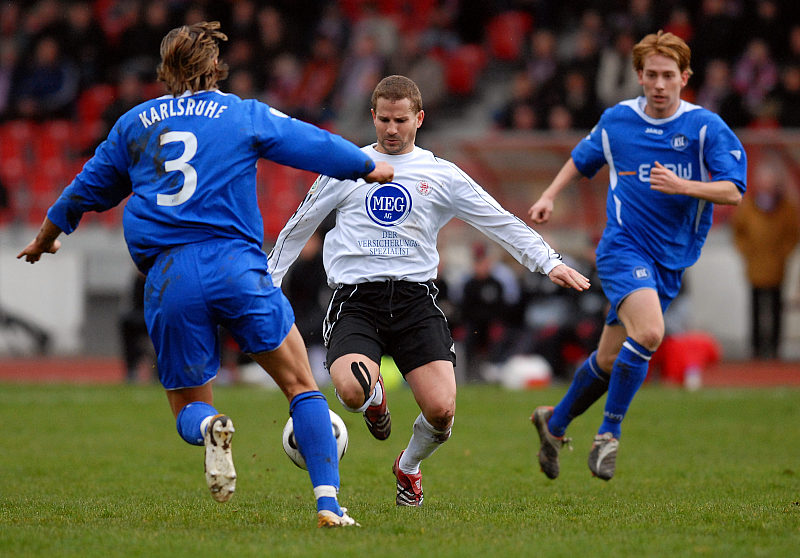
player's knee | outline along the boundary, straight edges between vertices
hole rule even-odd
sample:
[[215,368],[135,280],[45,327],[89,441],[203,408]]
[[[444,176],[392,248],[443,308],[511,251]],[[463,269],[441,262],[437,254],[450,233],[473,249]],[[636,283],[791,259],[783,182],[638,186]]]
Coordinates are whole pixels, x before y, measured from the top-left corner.
[[653,352],[659,348],[664,336],[664,327],[653,326],[640,331],[633,337],[635,341],[650,351]]
[[598,351],[596,358],[596,362],[601,371],[610,374],[613,367],[615,361],[618,355],[618,352],[605,354]]
[[454,417],[454,408],[449,405],[438,405],[428,409],[425,415],[426,420],[437,430],[442,431],[448,430],[452,425]]
[[338,397],[345,406],[353,409],[357,409],[363,406],[366,401],[363,389],[355,382],[346,381],[335,383],[335,386]]

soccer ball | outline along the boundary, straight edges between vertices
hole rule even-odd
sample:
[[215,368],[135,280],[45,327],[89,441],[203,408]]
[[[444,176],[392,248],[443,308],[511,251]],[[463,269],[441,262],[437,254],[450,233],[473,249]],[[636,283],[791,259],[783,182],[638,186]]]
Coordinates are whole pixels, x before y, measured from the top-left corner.
[[[284,451],[294,464],[302,469],[307,469],[305,459],[299,450],[294,435],[293,420],[290,416],[283,430],[282,439],[282,443]],[[348,432],[345,424],[339,415],[329,409],[333,432],[337,445],[338,460],[341,461],[347,449],[348,443]]]

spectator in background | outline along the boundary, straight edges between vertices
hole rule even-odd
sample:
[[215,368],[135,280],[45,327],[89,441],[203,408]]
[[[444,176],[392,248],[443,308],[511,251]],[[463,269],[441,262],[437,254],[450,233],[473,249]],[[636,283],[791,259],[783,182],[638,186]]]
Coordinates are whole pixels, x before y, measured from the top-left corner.
[[280,110],[287,111],[294,103],[294,94],[299,86],[302,69],[299,60],[291,53],[287,52],[277,56],[269,62],[268,76],[264,93],[264,101]]
[[557,133],[563,133],[568,132],[573,129],[573,123],[574,121],[572,113],[567,107],[561,104],[557,104],[550,107],[547,114],[547,129],[552,132]]
[[84,155],[90,156],[101,142],[106,138],[112,127],[123,114],[145,100],[144,82],[135,71],[125,71],[120,77],[117,86],[117,92],[112,102],[102,112],[98,129],[93,132],[94,139],[85,150]]
[[[369,104],[368,99],[375,84],[384,74],[385,60],[379,48],[378,40],[371,32],[365,30],[353,36],[351,44],[342,63],[334,96],[334,104],[336,111],[337,131],[346,137],[358,136],[357,132],[364,123],[363,115],[369,110]],[[369,123],[365,131],[369,131]]]
[[79,89],[80,74],[74,63],[62,53],[59,43],[53,36],[44,36],[35,44],[32,62],[21,65],[20,81],[16,96],[16,109],[18,114],[24,117],[37,119],[64,118],[71,116]]
[[259,41],[256,46],[257,60],[267,62],[286,53],[292,53],[297,56],[304,54],[299,47],[297,41],[290,36],[290,31],[282,14],[275,6],[267,5],[259,10],[257,14],[258,33]]
[[786,64],[800,66],[800,23],[792,25],[788,33],[788,52],[786,57],[782,62]]
[[738,23],[734,16],[727,11],[726,0],[702,0],[700,11],[696,17],[695,26],[696,32],[690,45],[692,50],[693,62],[696,74],[694,78],[699,84],[705,80],[703,73],[708,62],[713,59],[731,60],[741,52],[740,44],[742,40]]
[[519,130],[532,130],[538,128],[538,118],[534,104],[535,87],[526,70],[522,69],[515,72],[512,76],[509,92],[509,97],[495,116],[495,120],[500,128]]
[[556,75],[559,67],[558,61],[556,53],[558,40],[556,35],[552,30],[545,28],[535,30],[531,36],[530,41],[530,54],[526,60],[525,67],[529,80],[533,88],[537,91],[547,86]]
[[123,31],[120,38],[117,58],[121,61],[119,65],[124,72],[136,72],[141,75],[150,75],[158,62],[158,48],[163,37],[169,31],[171,24],[168,3],[158,0],[150,0],[140,4],[139,9],[135,11],[136,20]]
[[[259,40],[259,29],[257,19],[257,3],[253,0],[239,0],[230,3],[231,7],[230,21],[227,26],[231,30],[230,35],[248,44],[253,45],[257,44]],[[226,54],[226,60],[229,55]]]
[[800,128],[800,64],[791,64],[782,69],[781,76],[781,82],[772,96],[777,105],[777,118],[780,126],[788,128]]
[[720,115],[729,126],[736,128],[747,126],[752,117],[749,111],[745,106],[740,95],[733,86],[729,62],[722,59],[714,59],[708,62],[705,72],[705,80],[697,92],[696,98],[697,104]]
[[494,261],[483,244],[478,244],[473,247],[473,257],[472,272],[463,286],[459,314],[461,318],[465,336],[464,343],[466,362],[465,381],[470,382],[483,382],[487,380],[484,369],[494,347],[502,338],[504,326],[503,321],[505,313],[504,291],[502,283],[491,273]]
[[[777,60],[783,60],[788,50],[788,25],[792,20],[792,12],[782,13],[782,8],[776,0],[755,0],[757,1],[744,3],[742,16],[743,26],[747,37],[761,39],[766,43],[773,58]],[[790,2],[783,2],[784,6]]]
[[753,195],[747,197],[734,214],[732,224],[734,242],[743,259],[748,282],[751,288],[751,344],[753,357],[760,359],[779,358],[783,311],[782,292],[787,262],[800,237],[800,225],[797,206],[787,195],[787,179],[781,163],[768,158],[755,168],[753,184]]
[[66,10],[66,20],[59,40],[64,52],[69,53],[74,59],[80,73],[80,88],[84,89],[107,79],[108,50],[104,33],[98,22],[93,18],[92,3],[87,0],[81,0],[68,3]]
[[746,106],[751,113],[756,113],[769,94],[776,86],[779,80],[777,65],[772,59],[768,44],[762,39],[756,38],[749,41],[742,56],[736,61],[733,67],[733,84],[735,89],[741,95]]
[[17,77],[20,71],[18,66],[19,56],[19,50],[16,44],[12,39],[4,38],[0,38],[0,121],[5,120],[13,115],[13,99],[15,83],[17,82]]
[[303,65],[299,84],[293,93],[291,111],[298,118],[319,125],[324,126],[330,123],[334,116],[332,101],[340,69],[340,62],[339,53],[333,40],[324,36],[316,36],[313,41],[311,56]]
[[596,94],[601,107],[611,107],[620,101],[636,97],[640,94],[641,90],[636,72],[633,67],[631,50],[635,42],[633,34],[625,29],[617,32],[613,40],[612,45],[604,47],[601,53],[597,72],[596,85]]
[[[125,378],[128,383],[135,383],[138,378],[138,368],[143,359],[148,358],[154,361],[155,357],[155,352],[149,337],[145,321],[144,302],[145,282],[146,276],[137,271],[132,284],[130,307],[119,317],[119,328],[120,338],[123,349],[123,357],[125,368]],[[158,372],[154,362],[152,363],[153,379],[158,381]]]
[[330,383],[330,378],[325,364],[326,352],[322,335],[322,324],[326,313],[327,305],[333,292],[328,286],[322,255],[322,248],[324,233],[319,228],[310,238],[299,254],[297,260],[284,279],[283,289],[295,312],[295,322],[305,342],[312,371],[318,386],[324,386]]
[[259,99],[261,93],[257,90],[255,79],[252,73],[247,68],[240,68],[231,72],[231,76],[229,82],[229,91],[243,99]]
[[548,103],[548,107],[563,105],[570,113],[573,127],[582,130],[589,130],[594,126],[601,112],[597,104],[593,82],[578,68],[570,68],[565,74],[559,87],[555,90],[558,94],[556,101]]
[[691,43],[694,35],[694,27],[688,10],[683,6],[677,5],[672,7],[669,13],[668,20],[664,27],[664,31],[672,33],[682,39],[687,43]]

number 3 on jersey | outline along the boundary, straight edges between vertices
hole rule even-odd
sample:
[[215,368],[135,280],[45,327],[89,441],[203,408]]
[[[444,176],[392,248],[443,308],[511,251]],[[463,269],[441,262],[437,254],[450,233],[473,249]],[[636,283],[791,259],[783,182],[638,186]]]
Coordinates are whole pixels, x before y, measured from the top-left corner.
[[197,174],[195,170],[189,163],[197,151],[197,137],[191,132],[171,131],[160,135],[160,145],[175,142],[183,142],[184,150],[181,156],[164,162],[164,167],[166,172],[179,171],[184,175],[184,184],[180,191],[174,194],[157,194],[157,202],[158,206],[176,206],[184,203],[194,194],[197,184]]

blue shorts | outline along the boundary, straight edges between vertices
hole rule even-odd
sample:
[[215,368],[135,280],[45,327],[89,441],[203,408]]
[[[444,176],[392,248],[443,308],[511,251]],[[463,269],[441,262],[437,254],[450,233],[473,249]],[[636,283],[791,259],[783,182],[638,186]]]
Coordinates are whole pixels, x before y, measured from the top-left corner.
[[214,240],[180,246],[167,250],[158,256],[148,273],[145,288],[145,321],[156,352],[160,381],[167,390],[201,386],[215,378],[220,366],[219,325],[227,329],[245,354],[275,350],[283,342],[294,322],[293,310],[282,291],[274,286],[269,272],[266,254],[256,246],[241,240]]
[[605,321],[608,325],[620,324],[617,312],[620,305],[627,296],[638,290],[650,288],[657,292],[660,300],[662,312],[665,312],[680,290],[684,270],[670,270],[660,265],[640,248],[622,232],[608,234],[604,234],[597,249],[596,266],[602,288],[611,306]]

